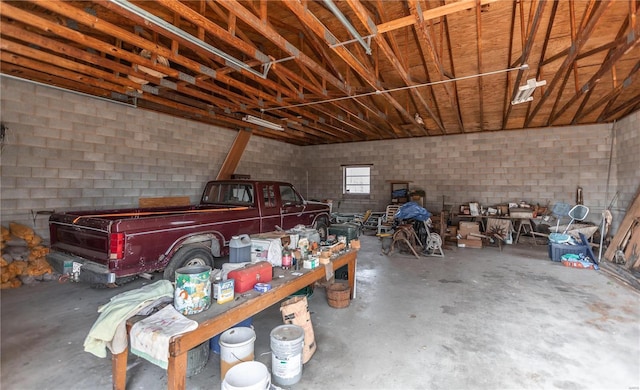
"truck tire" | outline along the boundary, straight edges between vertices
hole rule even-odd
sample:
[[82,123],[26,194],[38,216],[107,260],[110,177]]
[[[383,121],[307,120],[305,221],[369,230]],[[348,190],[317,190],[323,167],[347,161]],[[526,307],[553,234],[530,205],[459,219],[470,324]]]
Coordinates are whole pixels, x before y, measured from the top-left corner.
[[314,227],[315,230],[319,233],[321,242],[322,241],[326,241],[328,236],[328,226],[329,226],[328,222],[324,219],[319,219],[319,220],[315,222]]
[[186,246],[188,247],[181,248],[172,258],[164,271],[163,278],[173,282],[175,279],[175,272],[180,268],[188,266],[200,265],[201,266],[205,265],[213,268],[214,261],[213,260],[213,256],[208,248],[200,246]]

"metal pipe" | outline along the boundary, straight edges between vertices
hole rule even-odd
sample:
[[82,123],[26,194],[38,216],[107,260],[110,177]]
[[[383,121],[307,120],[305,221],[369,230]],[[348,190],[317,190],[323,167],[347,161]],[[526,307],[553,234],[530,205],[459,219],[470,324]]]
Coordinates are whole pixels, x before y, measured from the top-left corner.
[[[610,181],[612,164],[612,157],[614,150],[614,146],[616,134],[616,120],[614,120],[611,130],[611,141],[608,168],[605,196],[605,202],[608,198]],[[600,262],[602,257],[602,250],[604,239],[605,219],[604,210],[603,213],[603,220],[600,241],[598,258],[598,262]],[[610,210],[618,194],[617,192],[607,209]]]
[[332,0],[323,0],[326,5],[333,13],[338,19],[347,29],[351,34],[361,45],[365,50],[367,55],[371,55],[371,50],[370,45],[366,43],[362,37],[349,21],[348,21],[344,15],[339,9],[333,2]]
[[168,32],[185,40],[211,53],[224,59],[226,64],[231,67],[238,70],[243,69],[261,78],[266,79],[270,66],[270,58],[266,55],[256,50],[256,56],[258,60],[262,62],[266,69],[264,73],[260,73],[243,62],[193,36],[160,18],[133,4],[126,0],[108,0],[131,13],[136,15]]

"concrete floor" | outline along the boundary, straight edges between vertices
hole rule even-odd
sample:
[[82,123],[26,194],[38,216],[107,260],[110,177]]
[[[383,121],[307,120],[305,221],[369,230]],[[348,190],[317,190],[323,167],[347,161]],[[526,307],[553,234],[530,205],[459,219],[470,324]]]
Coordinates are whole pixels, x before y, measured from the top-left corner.
[[[640,294],[596,271],[567,268],[548,260],[546,246],[533,246],[525,242],[505,247],[501,253],[496,246],[482,249],[454,248],[445,251],[446,258],[426,257],[420,259],[398,252],[389,257],[380,254],[380,243],[375,237],[363,236],[357,271],[357,297],[347,309],[333,309],[327,305],[324,289],[316,288],[309,302],[318,350],[304,369],[300,382],[291,387],[297,389],[519,389],[639,389],[640,382]],[[92,289],[85,285],[51,282],[1,292],[1,389],[109,389],[111,385],[111,360],[98,358],[83,351],[83,341],[98,314],[97,307],[122,291],[139,287],[148,281],[138,280],[118,289]],[[166,387],[166,372],[158,367],[132,355],[129,360],[128,389],[158,389]],[[255,344],[256,359],[271,367],[270,331],[281,323],[278,307],[273,306],[252,319],[258,337]],[[212,353],[203,372],[186,380],[188,389],[214,389],[220,387],[219,356]]]

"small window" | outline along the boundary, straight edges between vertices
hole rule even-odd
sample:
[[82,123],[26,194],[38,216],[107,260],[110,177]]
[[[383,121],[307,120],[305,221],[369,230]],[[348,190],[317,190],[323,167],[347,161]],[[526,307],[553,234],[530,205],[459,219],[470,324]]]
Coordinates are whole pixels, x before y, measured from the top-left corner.
[[302,201],[298,196],[292,187],[284,185],[280,185],[280,193],[281,201],[283,205],[288,204],[300,204],[303,202]]
[[367,195],[370,194],[370,166],[343,166],[343,194]]
[[264,206],[267,208],[271,208],[276,206],[275,196],[274,185],[264,185],[263,190]]
[[212,183],[205,192],[206,194],[203,198],[203,202],[214,204],[245,205],[251,205],[253,202],[253,188],[250,184],[228,183]]

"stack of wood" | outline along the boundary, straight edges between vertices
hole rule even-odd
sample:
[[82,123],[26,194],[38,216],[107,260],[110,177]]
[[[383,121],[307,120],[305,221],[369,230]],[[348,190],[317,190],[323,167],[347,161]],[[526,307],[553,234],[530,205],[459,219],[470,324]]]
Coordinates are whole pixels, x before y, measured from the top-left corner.
[[42,238],[35,234],[33,229],[21,224],[11,222],[8,229],[2,225],[0,228],[1,232],[0,247],[2,251],[2,256],[0,259],[0,288],[4,289],[20,287],[23,284],[30,284],[39,281],[49,281],[55,279],[54,271],[46,260],[46,255],[50,250],[42,245]]
[[640,272],[640,192],[636,195],[635,199],[627,211],[623,220],[605,253],[605,259],[609,261],[622,266],[632,272]]
[[611,241],[604,255],[605,260],[613,264],[614,276],[620,277],[630,285],[640,289],[640,191],[639,191],[624,217],[616,234]]

